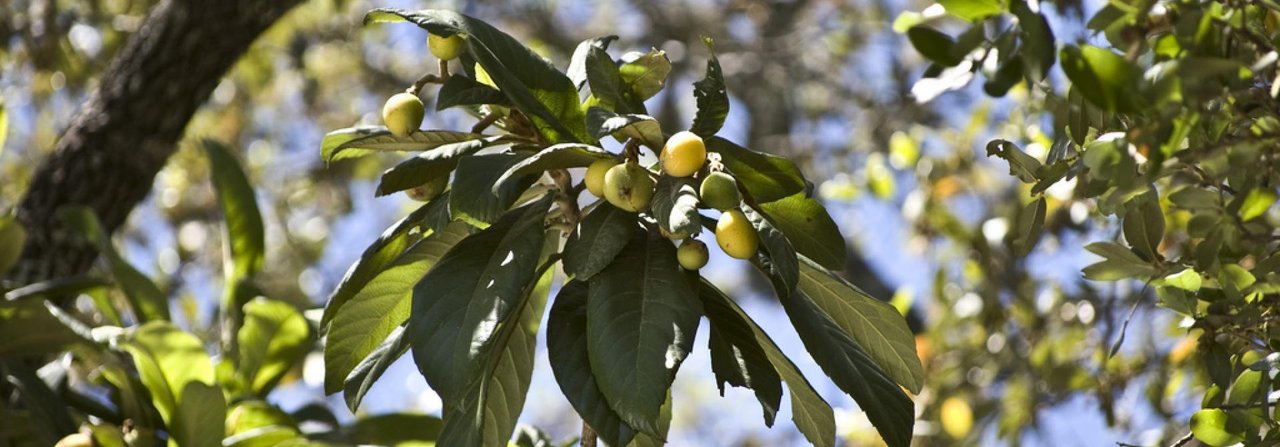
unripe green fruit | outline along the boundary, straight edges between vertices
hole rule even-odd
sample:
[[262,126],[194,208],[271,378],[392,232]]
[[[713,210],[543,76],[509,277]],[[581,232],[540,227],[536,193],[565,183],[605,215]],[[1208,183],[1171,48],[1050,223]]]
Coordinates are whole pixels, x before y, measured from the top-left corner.
[[673,135],[668,139],[661,152],[660,156],[664,172],[673,177],[687,177],[692,175],[702,168],[706,160],[706,149],[702,138],[692,132],[682,131]]
[[610,158],[595,161],[589,166],[584,178],[584,182],[587,190],[593,195],[597,197],[604,197],[604,184],[605,174],[613,167],[621,163],[618,160]]
[[708,250],[705,244],[695,239],[686,239],[677,250],[677,258],[681,267],[687,270],[698,270],[707,264],[709,256]]
[[55,447],[92,447],[93,443],[92,439],[89,435],[82,433],[73,433],[63,438],[56,443]]
[[382,113],[384,123],[390,132],[394,135],[402,137],[407,136],[420,128],[425,114],[425,109],[423,103],[415,94],[405,93],[398,93],[389,98],[385,104]]
[[730,209],[722,214],[717,223],[715,232],[717,243],[726,254],[737,259],[748,259],[754,256],[758,249],[758,233],[740,209]]
[[741,197],[735,179],[728,174],[721,172],[713,172],[704,179],[700,187],[699,193],[703,203],[710,207],[721,211],[737,207],[741,201]]
[[627,162],[615,166],[609,169],[604,176],[604,191],[606,200],[613,205],[626,211],[639,212],[647,209],[654,194],[655,182],[649,176],[649,171],[635,162]]
[[406,190],[405,193],[410,199],[421,202],[427,202],[437,197],[440,193],[444,191],[448,184],[448,176],[446,175],[437,178],[425,184]]
[[460,34],[456,34],[446,37],[439,36],[435,34],[430,34],[428,40],[429,48],[432,54],[441,60],[448,61],[457,58],[463,50],[464,46],[463,38]]

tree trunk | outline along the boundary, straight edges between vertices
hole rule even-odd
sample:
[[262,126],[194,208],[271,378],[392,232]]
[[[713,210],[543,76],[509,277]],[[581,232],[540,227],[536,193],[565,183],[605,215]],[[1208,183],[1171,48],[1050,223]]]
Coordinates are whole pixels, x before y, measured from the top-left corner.
[[107,231],[113,232],[124,223],[129,213],[150,192],[154,177],[174,151],[190,118],[217,85],[224,74],[260,34],[300,0],[164,0],[153,9],[136,35],[132,37],[101,78],[99,86],[60,138],[53,154],[39,166],[17,210],[17,219],[27,228],[28,238],[21,260],[10,275],[20,284],[84,273],[96,258],[96,250],[59,223],[56,212],[61,206],[73,204],[87,205],[101,217]]

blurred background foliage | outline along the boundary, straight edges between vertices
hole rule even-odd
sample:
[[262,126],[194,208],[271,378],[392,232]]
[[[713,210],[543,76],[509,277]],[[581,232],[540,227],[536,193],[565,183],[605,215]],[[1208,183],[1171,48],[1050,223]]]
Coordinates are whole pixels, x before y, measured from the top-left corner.
[[[316,152],[325,130],[377,122],[382,101],[434,68],[422,33],[397,27],[360,28],[360,17],[371,7],[449,8],[483,19],[518,37],[562,67],[581,39],[617,33],[614,50],[663,49],[674,64],[667,92],[649,100],[649,109],[664,123],[687,122],[693,110],[691,84],[703,75],[701,35],[713,36],[733,105],[724,133],[745,146],[793,157],[815,184],[852,247],[847,274],[853,283],[909,312],[927,374],[925,391],[916,397],[919,445],[979,444],[1096,445],[1101,443],[1168,444],[1182,438],[1209,385],[1187,318],[1157,307],[1152,289],[1137,281],[1103,282],[1084,280],[1079,272],[1098,259],[1082,249],[1089,242],[1118,239],[1122,222],[1069,181],[1044,189],[1043,235],[1032,250],[1016,241],[1033,195],[998,157],[988,158],[987,140],[1005,138],[1041,161],[1064,142],[1054,114],[1067,99],[1066,80],[1056,68],[1039,87],[1017,82],[996,98],[982,82],[956,82],[931,95],[916,82],[943,70],[912,48],[907,27],[926,20],[943,33],[959,35],[970,28],[970,20],[941,19],[929,2],[888,0],[528,1],[425,2],[308,0],[268,30],[225,78],[188,126],[182,147],[156,179],[153,192],[120,234],[122,251],[170,296],[176,323],[214,343],[222,252],[219,214],[206,160],[196,143],[205,136],[234,143],[255,187],[266,224],[267,258],[259,283],[265,294],[307,310],[318,307],[362,248],[411,205],[402,195],[373,200],[373,182],[395,156],[367,157],[326,166]],[[0,211],[16,205],[35,166],[44,158],[106,65],[156,2],[123,0],[12,0],[0,6],[0,87],[10,127],[0,157]],[[708,394],[693,407],[674,409],[673,444],[768,445],[795,438],[786,422],[771,430],[733,420],[744,412]],[[1133,43],[1084,26],[1105,3],[1065,1],[1040,5],[1059,43]],[[321,398],[314,354],[287,377],[271,399],[292,411]],[[525,419],[562,439],[575,432],[577,420],[565,402],[541,401],[536,382]],[[737,296],[756,301],[768,285],[744,266],[713,263],[715,278]],[[835,399],[842,435],[855,446],[879,440],[848,400]],[[404,383],[413,396],[389,394],[369,408],[439,410],[423,384]],[[974,27],[994,38],[1012,21],[999,5]],[[471,124],[469,116],[430,113],[424,128],[462,129]],[[1185,234],[1188,215],[1169,214],[1169,234]],[[345,412],[340,398],[329,397],[331,412]],[[759,300],[755,312],[769,312],[775,304]]]

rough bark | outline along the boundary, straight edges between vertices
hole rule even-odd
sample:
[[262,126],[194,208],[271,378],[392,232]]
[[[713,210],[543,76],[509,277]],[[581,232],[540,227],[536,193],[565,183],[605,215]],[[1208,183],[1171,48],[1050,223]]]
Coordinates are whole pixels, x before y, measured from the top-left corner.
[[156,174],[172,154],[190,118],[217,85],[224,74],[260,34],[300,0],[165,0],[156,6],[102,76],[100,84],[60,138],[53,154],[39,166],[18,208],[17,218],[27,228],[29,237],[21,260],[11,275],[19,284],[83,273],[98,256],[95,249],[64,229],[57,219],[57,209],[74,203],[89,206],[100,216],[108,232],[120,228],[133,208],[147,196]]

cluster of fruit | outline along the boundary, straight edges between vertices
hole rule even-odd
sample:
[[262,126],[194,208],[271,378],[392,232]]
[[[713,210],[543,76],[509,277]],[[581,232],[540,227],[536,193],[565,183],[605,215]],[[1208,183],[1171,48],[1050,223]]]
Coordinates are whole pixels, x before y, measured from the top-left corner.
[[[680,131],[669,138],[659,154],[662,174],[683,178],[696,176],[700,180],[699,195],[702,204],[722,212],[715,229],[716,242],[727,255],[740,259],[749,259],[757,253],[759,241],[756,230],[739,207],[742,200],[736,180],[729,174],[718,169],[704,169],[707,163],[707,150],[702,138],[690,131]],[[584,181],[587,190],[594,195],[605,199],[614,206],[630,212],[643,212],[648,210],[655,192],[656,175],[638,163],[633,155],[623,161],[612,159],[599,160],[589,166]],[[420,128],[425,115],[424,105],[415,90],[396,94],[387,100],[382,111],[383,119],[388,131],[397,136],[407,136]],[[670,235],[673,240],[683,240],[676,252],[680,265],[687,270],[697,270],[706,265],[709,256],[706,245],[689,235]],[[431,34],[428,41],[430,52],[442,61],[452,60],[461,54],[464,43],[460,35],[444,37]],[[447,186],[448,177],[440,177],[426,184],[407,190],[406,194],[416,201],[428,201],[440,194]]]
[[[748,259],[754,256],[758,248],[758,237],[756,231],[739,207],[742,200],[736,180],[729,174],[718,169],[704,169],[707,159],[707,151],[702,138],[692,132],[682,131],[670,136],[659,154],[662,173],[672,177],[696,177],[700,180],[699,195],[702,204],[722,212],[715,231],[717,243],[726,254],[737,259]],[[621,209],[633,212],[647,211],[655,191],[656,182],[653,173],[631,158],[621,162],[615,159],[599,160],[588,167],[584,182],[588,191]],[[680,265],[687,270],[698,270],[707,263],[708,255],[706,245],[688,235],[671,235],[672,239],[683,239],[677,253]]]

